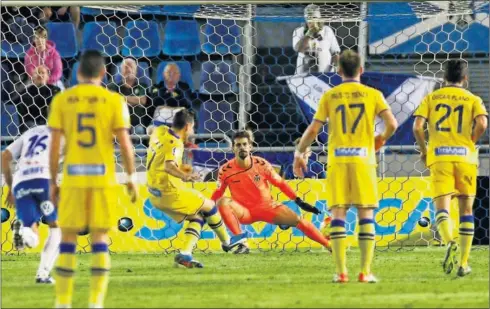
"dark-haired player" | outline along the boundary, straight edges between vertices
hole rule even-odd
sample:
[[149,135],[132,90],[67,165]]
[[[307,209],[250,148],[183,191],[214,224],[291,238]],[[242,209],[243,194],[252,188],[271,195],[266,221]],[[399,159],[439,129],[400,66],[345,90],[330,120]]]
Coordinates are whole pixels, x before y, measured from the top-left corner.
[[[56,204],[59,196],[58,210],[59,222],[62,232],[62,240],[59,248],[60,252],[56,269],[56,307],[61,308],[71,308],[73,289],[73,278],[76,266],[76,249],[77,233],[89,228],[92,246],[92,260],[89,308],[102,308],[107,289],[110,264],[108,245],[108,233],[114,224],[113,210],[118,203],[118,196],[115,163],[114,134],[119,142],[124,166],[127,173],[127,186],[133,202],[137,199],[133,148],[129,134],[129,114],[125,100],[121,95],[111,92],[100,85],[106,72],[104,56],[98,51],[88,50],[82,54],[77,75],[79,84],[55,96],[51,105],[48,126],[51,130],[50,165],[51,199]],[[65,152],[61,190],[58,189],[57,180],[60,152],[60,142],[63,135],[65,142]]]
[[[436,215],[437,228],[443,240],[447,245],[447,249],[443,264],[444,273],[451,273],[456,263],[456,255],[459,248],[452,234],[451,219],[449,214],[451,198],[458,197],[460,215],[459,234],[461,250],[458,276],[465,276],[471,272],[468,262],[474,231],[474,219],[472,209],[476,192],[478,153],[475,145],[487,127],[487,112],[481,99],[462,87],[468,76],[466,63],[461,60],[449,60],[446,65],[444,78],[446,83],[446,87],[441,88],[426,96],[415,113],[416,118],[414,124],[413,131],[420,149],[422,158],[430,170],[432,181],[434,203],[437,210]],[[424,127],[427,122],[430,143],[426,146]]]
[[182,167],[182,161],[185,141],[194,133],[194,116],[192,112],[182,109],[175,114],[171,128],[164,126],[157,127],[151,135],[147,158],[147,166],[148,188],[152,205],[163,211],[179,223],[185,220],[189,222],[185,231],[185,237],[184,246],[175,258],[176,265],[181,265],[187,268],[202,268],[203,264],[193,259],[192,252],[200,237],[202,228],[205,220],[221,240],[223,250],[227,252],[246,240],[246,233],[230,237],[227,232],[214,201],[205,197],[198,191],[187,187],[184,182],[191,181],[197,181],[200,177],[196,174],[186,171]]
[[[283,178],[279,176],[266,159],[251,155],[252,145],[252,135],[247,131],[238,131],[233,138],[233,150],[236,157],[224,164],[219,170],[218,189],[212,194],[212,199],[217,201],[223,220],[232,233],[237,235],[241,233],[240,224],[250,224],[260,221],[280,225],[296,227],[311,239],[328,248],[330,247],[328,239],[310,222],[300,217],[288,207],[274,200],[271,196],[270,185],[276,186],[288,197],[296,202],[302,209],[317,214],[321,213],[318,209],[302,201],[290,187]],[[249,253],[248,247],[244,244],[239,246],[235,253]],[[230,188],[231,198],[223,197],[226,188]]]

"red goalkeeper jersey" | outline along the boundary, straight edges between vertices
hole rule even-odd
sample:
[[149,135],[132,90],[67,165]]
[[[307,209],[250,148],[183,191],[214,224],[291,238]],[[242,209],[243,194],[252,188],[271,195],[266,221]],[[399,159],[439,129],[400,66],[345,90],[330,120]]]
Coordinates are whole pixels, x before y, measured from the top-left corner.
[[279,174],[273,168],[269,162],[262,158],[251,155],[252,163],[251,167],[244,169],[238,166],[236,159],[232,159],[221,167],[219,173],[218,186],[217,190],[213,193],[212,198],[215,201],[222,197],[228,187],[229,187],[232,199],[236,202],[247,208],[266,207],[270,207],[278,203],[271,197],[270,184],[277,187],[287,196],[294,201],[296,194]]

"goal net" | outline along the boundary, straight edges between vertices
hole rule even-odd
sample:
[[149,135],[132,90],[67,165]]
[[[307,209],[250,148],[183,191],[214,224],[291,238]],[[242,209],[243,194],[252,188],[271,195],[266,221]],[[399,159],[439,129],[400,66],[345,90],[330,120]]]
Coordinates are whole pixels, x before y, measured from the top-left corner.
[[[321,215],[306,214],[275,188],[271,195],[319,227],[328,214],[325,194],[326,160],[326,129],[312,147],[307,180],[294,179],[292,164],[295,143],[312,119],[322,93],[341,82],[336,70],[337,55],[343,50],[353,49],[362,55],[365,71],[362,82],[383,92],[401,126],[378,155],[379,207],[376,211],[377,250],[396,250],[441,244],[435,228],[435,215],[427,169],[420,162],[412,131],[412,114],[426,94],[442,86],[443,65],[449,59],[460,58],[467,61],[470,73],[468,89],[483,98],[488,109],[489,95],[489,3],[485,1],[344,2],[340,3],[312,1],[315,5],[299,4],[216,4],[164,6],[119,5],[115,1],[111,6],[53,7],[2,7],[1,56],[2,60],[1,129],[2,150],[29,128],[37,124],[45,124],[49,105],[55,93],[77,84],[76,75],[80,53],[91,48],[103,52],[107,61],[107,73],[103,85],[126,96],[131,115],[131,134],[135,150],[141,197],[135,204],[131,204],[122,187],[118,205],[113,205],[117,220],[111,239],[111,252],[172,252],[181,248],[184,228],[150,203],[146,186],[146,153],[149,135],[155,126],[169,124],[175,111],[183,107],[194,109],[197,115],[196,134],[186,146],[185,161],[201,174],[203,181],[190,185],[209,197],[215,189],[218,168],[233,156],[231,147],[233,131],[249,128],[254,134],[254,154],[266,158],[297,192],[300,197],[323,210]],[[243,228],[250,233],[249,243],[252,249],[305,251],[320,247],[294,228],[284,229],[271,224],[257,223]],[[475,206],[475,244],[488,244],[488,160],[481,160]],[[6,206],[6,187],[3,181],[2,210],[2,253],[15,253],[12,242],[11,223],[16,211]],[[213,251],[220,248],[219,242],[210,229],[205,227],[198,245],[198,250]],[[350,245],[357,246],[356,210],[350,209],[347,216],[347,228]],[[90,250],[87,234],[81,233],[78,249],[82,252]],[[480,143],[480,158],[488,158],[488,135]],[[302,43],[308,27],[318,27],[312,40]],[[118,173],[122,173],[121,157],[117,153]],[[457,207],[454,203],[453,218],[458,222]],[[41,236],[46,237],[47,229],[41,224]],[[383,130],[378,123],[375,131]],[[175,77],[179,82],[174,89]]]

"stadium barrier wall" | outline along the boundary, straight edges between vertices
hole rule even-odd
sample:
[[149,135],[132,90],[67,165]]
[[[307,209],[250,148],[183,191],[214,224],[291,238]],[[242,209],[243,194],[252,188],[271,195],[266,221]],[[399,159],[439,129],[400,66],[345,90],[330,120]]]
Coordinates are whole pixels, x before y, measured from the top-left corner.
[[[381,200],[375,214],[376,221],[377,247],[396,247],[400,245],[426,245],[433,244],[435,233],[431,225],[425,226],[418,223],[424,216],[434,223],[434,206],[432,202],[429,179],[425,177],[398,177],[379,179],[378,188]],[[111,234],[110,250],[117,253],[126,252],[172,252],[182,247],[183,224],[178,224],[162,212],[152,206],[148,199],[147,187],[140,185],[140,199],[135,204],[131,204],[123,186],[120,185],[119,204],[114,206],[114,226],[118,224],[117,220],[125,218],[124,224],[120,224]],[[294,228],[283,231],[276,225],[257,223],[245,228],[251,235],[249,242],[252,248],[267,251],[288,249],[307,250],[321,247],[303,236],[301,232]],[[289,181],[290,185],[308,202],[313,204],[323,210],[323,214],[316,216],[303,212],[304,216],[319,227],[324,218],[327,205],[324,180],[315,180],[310,179]],[[202,231],[202,238],[198,244],[198,250],[209,251],[220,251],[220,243],[208,226]],[[10,225],[15,214],[13,209],[9,209],[10,218],[2,223],[2,252],[13,252]],[[357,246],[357,238],[356,209],[349,209],[347,216],[347,230],[350,246]],[[216,186],[215,182],[188,184],[209,197]],[[274,188],[272,192],[273,196],[297,212],[301,213],[296,204]],[[90,252],[90,244],[87,236],[79,237],[78,248],[80,252]],[[455,223],[453,227],[456,236],[458,232],[458,211],[456,202],[453,200],[451,215]],[[45,224],[40,229],[42,239],[46,238],[48,229]],[[43,246],[39,246],[29,252],[40,252]]]

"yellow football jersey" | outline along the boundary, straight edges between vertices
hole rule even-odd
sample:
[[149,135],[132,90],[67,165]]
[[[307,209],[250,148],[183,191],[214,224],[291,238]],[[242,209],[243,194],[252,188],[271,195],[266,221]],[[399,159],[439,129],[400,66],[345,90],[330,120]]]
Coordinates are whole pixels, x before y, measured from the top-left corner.
[[375,123],[375,117],[381,112],[390,108],[383,96],[381,92],[375,89],[354,81],[347,81],[333,88],[322,95],[314,119],[323,123],[328,122],[328,164],[339,163],[353,163],[376,164],[374,145]]
[[64,134],[65,140],[65,153],[64,157],[62,187],[91,188],[103,188],[117,185],[115,169],[114,138],[114,129],[130,129],[130,118],[126,102],[122,96],[108,90],[103,87],[90,84],[80,84],[56,95],[51,104],[48,124],[49,128],[61,130]]
[[427,154],[427,164],[429,166],[435,162],[461,162],[473,164],[478,164],[478,154],[475,145],[471,139],[474,119],[480,115],[488,115],[481,98],[462,88],[453,86],[439,89],[426,96],[417,110],[414,115],[426,118],[428,123],[429,138]]
[[152,134],[150,139],[150,143],[147,154],[147,179],[149,190],[157,190],[154,195],[175,193],[180,189],[185,187],[184,182],[180,179],[165,172],[164,167],[166,161],[173,161],[179,166],[181,165],[184,151],[184,145],[182,140],[176,133],[166,126],[158,126]]

